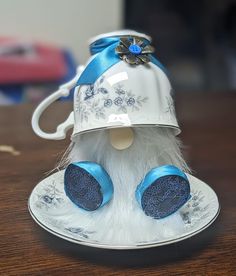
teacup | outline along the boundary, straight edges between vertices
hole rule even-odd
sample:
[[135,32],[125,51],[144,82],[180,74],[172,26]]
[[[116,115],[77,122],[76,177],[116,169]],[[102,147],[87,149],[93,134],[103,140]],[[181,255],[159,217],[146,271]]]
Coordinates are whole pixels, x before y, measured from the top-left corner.
[[[72,138],[79,134],[90,131],[109,128],[116,128],[148,126],[159,126],[172,128],[174,133],[179,134],[180,130],[177,122],[171,93],[172,89],[165,69],[157,59],[152,55],[151,38],[144,34],[126,30],[100,35],[90,40],[90,48],[92,55],[85,66],[79,66],[75,77],[69,82],[63,85],[55,92],[41,102],[34,112],[32,119],[32,126],[37,135],[46,139],[53,139],[57,140],[65,138],[67,130],[73,127],[73,131]],[[40,117],[44,110],[52,103],[61,97],[69,95],[70,91],[74,86],[74,111],[72,111],[66,121],[59,125],[55,133],[47,133],[40,129],[39,124]]]

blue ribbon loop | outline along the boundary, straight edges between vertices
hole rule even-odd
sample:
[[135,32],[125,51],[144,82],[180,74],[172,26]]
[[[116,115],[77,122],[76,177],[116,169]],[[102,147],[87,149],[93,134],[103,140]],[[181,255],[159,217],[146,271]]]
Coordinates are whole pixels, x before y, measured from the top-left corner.
[[[106,37],[108,38],[103,38],[96,41],[90,45],[90,51],[92,55],[96,55],[86,67],[77,82],[77,85],[87,85],[92,84],[105,72],[111,67],[117,63],[122,61],[119,56],[115,51],[115,47],[116,48],[120,42],[120,37]],[[154,64],[166,73],[166,69],[153,55],[149,54],[149,57],[152,63]],[[144,44],[146,45],[150,44],[149,40],[144,39]]]

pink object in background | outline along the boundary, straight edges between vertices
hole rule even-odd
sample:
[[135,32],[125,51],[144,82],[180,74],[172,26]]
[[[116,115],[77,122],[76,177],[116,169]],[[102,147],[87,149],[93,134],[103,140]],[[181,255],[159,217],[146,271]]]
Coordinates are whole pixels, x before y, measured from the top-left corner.
[[32,43],[21,41],[23,40],[8,38],[0,38],[0,84],[23,83],[41,82],[50,81],[54,81],[62,78],[66,74],[67,70],[66,63],[61,49],[51,46],[41,44],[37,43]]

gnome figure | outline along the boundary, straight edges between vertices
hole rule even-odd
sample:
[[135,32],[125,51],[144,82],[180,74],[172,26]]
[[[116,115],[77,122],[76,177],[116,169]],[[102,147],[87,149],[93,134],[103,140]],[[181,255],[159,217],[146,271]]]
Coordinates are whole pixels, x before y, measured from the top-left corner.
[[[172,89],[165,69],[153,54],[154,50],[149,36],[133,31],[122,31],[98,36],[90,41],[90,47],[91,57],[84,68],[80,67],[77,75],[70,83],[63,86],[55,93],[38,106],[32,119],[34,131],[43,138],[54,139],[61,139],[65,137],[65,133],[70,127],[74,128],[67,156],[63,161],[65,169],[64,174],[64,190],[68,200],[68,204],[75,206],[74,212],[79,214],[80,225],[98,233],[96,239],[101,240],[105,243],[126,244],[139,241],[152,240],[157,238],[164,239],[181,231],[184,226],[181,217],[181,208],[186,205],[191,196],[189,180],[187,176],[189,170],[182,156],[180,149],[180,141],[176,137],[180,132],[176,117],[171,93]],[[69,93],[70,87],[74,87],[74,110],[65,123],[59,126],[55,134],[45,134],[39,127],[37,123],[41,113],[48,105],[56,99]]]

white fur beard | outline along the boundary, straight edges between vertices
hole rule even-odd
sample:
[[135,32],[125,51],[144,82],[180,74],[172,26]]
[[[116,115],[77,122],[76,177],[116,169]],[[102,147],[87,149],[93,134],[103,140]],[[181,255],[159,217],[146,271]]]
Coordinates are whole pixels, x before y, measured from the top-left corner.
[[64,166],[72,162],[85,161],[95,162],[103,166],[110,176],[114,186],[114,192],[112,200],[106,205],[95,211],[91,212],[85,211],[78,208],[78,212],[81,212],[80,221],[81,226],[91,231],[95,231],[94,237],[100,242],[106,244],[114,244],[123,245],[136,244],[147,241],[155,241],[168,239],[182,232],[184,227],[184,223],[178,211],[175,213],[163,219],[157,220],[147,216],[138,204],[135,197],[135,191],[137,186],[145,176],[152,168],[167,164],[171,164],[176,166],[186,172],[190,171],[182,156],[180,149],[180,142],[174,135],[172,130],[167,128],[149,127],[133,128],[134,132],[134,142],[130,147],[124,150],[117,150],[112,147],[109,138],[109,130],[100,130],[84,134],[74,139],[69,149],[68,157],[63,160]]

